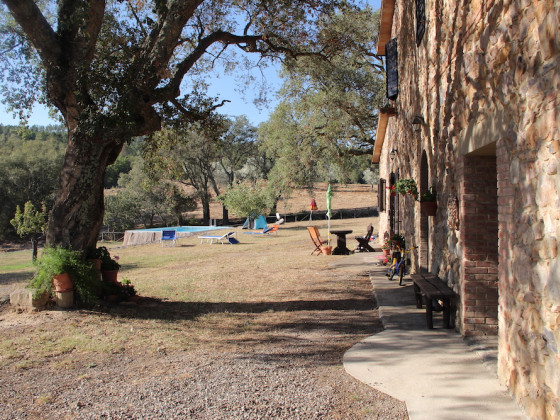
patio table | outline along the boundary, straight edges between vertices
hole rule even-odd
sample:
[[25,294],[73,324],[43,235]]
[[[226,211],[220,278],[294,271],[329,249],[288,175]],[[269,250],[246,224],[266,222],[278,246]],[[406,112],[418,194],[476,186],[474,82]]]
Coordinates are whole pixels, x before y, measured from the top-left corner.
[[337,244],[336,248],[332,252],[333,255],[348,255],[352,252],[346,247],[346,235],[352,233],[352,230],[330,230],[330,233],[337,236]]

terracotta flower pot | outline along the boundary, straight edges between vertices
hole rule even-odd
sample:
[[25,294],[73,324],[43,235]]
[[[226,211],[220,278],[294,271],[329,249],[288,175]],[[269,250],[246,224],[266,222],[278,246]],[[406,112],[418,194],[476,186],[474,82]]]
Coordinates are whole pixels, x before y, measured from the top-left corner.
[[437,204],[435,201],[425,201],[427,202],[422,202],[420,203],[421,207],[421,209],[426,216],[436,216]]
[[104,281],[109,282],[117,283],[118,282],[117,277],[118,279],[118,270],[105,270],[100,273],[102,273],[102,277]]
[[96,259],[92,259],[90,260],[92,264],[96,269],[97,271],[101,271],[101,259],[97,258]]
[[53,277],[53,285],[56,292],[68,292],[73,290],[73,284],[70,277],[68,273],[63,273]]
[[325,255],[331,255],[332,251],[332,246],[321,246],[322,253]]
[[383,253],[385,256],[389,256],[391,251],[389,250],[391,249],[383,249]]

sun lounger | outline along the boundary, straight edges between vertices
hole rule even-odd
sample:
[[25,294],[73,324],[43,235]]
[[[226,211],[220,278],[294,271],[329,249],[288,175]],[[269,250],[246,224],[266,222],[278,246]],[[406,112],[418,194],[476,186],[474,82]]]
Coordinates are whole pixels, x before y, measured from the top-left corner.
[[269,235],[272,233],[277,232],[279,225],[275,225],[277,224],[274,225],[270,227],[265,227],[262,231],[250,232],[243,232],[244,234],[263,235]]
[[222,244],[238,244],[239,242],[236,238],[232,237],[237,233],[235,232],[229,232],[221,236],[219,235],[202,235],[197,237],[200,239],[202,244],[206,239],[206,242],[212,244],[216,241],[216,243],[219,242]]

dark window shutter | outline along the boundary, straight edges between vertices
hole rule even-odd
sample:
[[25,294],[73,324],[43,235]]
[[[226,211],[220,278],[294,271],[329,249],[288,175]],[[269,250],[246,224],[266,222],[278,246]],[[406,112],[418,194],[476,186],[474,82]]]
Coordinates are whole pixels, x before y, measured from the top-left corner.
[[383,213],[386,209],[386,180],[384,179],[379,179],[378,186],[378,210]]
[[416,43],[418,47],[422,39],[425,32],[425,24],[426,20],[425,17],[425,0],[416,0]]
[[398,65],[397,44],[397,40],[398,39],[394,38],[387,43],[385,47],[386,49],[386,65],[387,87],[387,98],[394,100],[398,95]]

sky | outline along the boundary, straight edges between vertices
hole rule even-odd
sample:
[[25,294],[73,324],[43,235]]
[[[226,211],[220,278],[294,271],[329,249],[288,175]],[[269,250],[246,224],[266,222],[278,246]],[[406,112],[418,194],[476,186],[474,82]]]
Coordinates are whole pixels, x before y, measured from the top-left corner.
[[[220,100],[225,99],[230,101],[220,108],[219,112],[228,116],[233,117],[240,115],[245,115],[252,124],[257,126],[262,122],[268,120],[269,116],[277,103],[274,93],[280,88],[282,82],[278,75],[278,68],[271,67],[264,74],[269,91],[267,105],[258,107],[253,103],[256,93],[249,91],[242,93],[239,88],[238,83],[233,75],[220,75],[209,80],[209,87],[208,94],[212,97],[219,97]],[[48,110],[43,106],[36,104],[32,115],[29,120],[29,126],[57,124],[59,123],[48,116]],[[12,113],[8,112],[3,104],[0,102],[0,124],[5,125],[19,125],[19,118],[13,118]],[[366,0],[375,10],[380,8],[381,0]],[[255,73],[254,77],[259,79],[263,76],[259,73]]]

